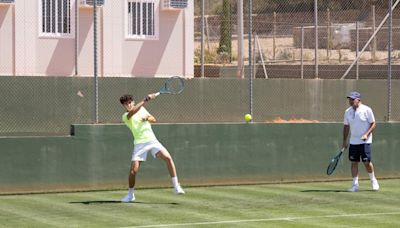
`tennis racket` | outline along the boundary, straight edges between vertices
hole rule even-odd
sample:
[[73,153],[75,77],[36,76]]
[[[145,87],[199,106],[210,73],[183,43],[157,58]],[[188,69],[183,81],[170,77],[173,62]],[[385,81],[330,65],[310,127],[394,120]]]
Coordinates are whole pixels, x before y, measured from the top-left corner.
[[345,149],[346,148],[342,148],[335,156],[336,157],[332,158],[328,166],[327,171],[327,175],[331,175],[335,170],[340,159]]
[[161,94],[179,94],[183,92],[185,86],[184,81],[184,79],[178,76],[174,76],[166,80],[166,81],[164,85],[159,91],[160,92],[155,93],[155,96],[157,96]]

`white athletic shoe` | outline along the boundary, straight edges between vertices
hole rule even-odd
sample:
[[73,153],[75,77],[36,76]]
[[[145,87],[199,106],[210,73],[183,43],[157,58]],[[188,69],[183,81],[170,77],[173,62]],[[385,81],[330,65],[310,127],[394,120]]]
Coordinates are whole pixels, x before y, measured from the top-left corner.
[[374,191],[378,191],[380,187],[379,186],[378,182],[375,178],[375,180],[371,181],[372,186],[372,190]]
[[352,187],[348,189],[348,192],[358,192],[359,188],[359,185],[352,185]]
[[177,185],[174,189],[175,193],[178,194],[185,194],[185,193],[181,186],[179,185]]
[[127,194],[123,199],[122,197],[121,202],[124,203],[134,202],[135,201],[135,197],[134,194]]

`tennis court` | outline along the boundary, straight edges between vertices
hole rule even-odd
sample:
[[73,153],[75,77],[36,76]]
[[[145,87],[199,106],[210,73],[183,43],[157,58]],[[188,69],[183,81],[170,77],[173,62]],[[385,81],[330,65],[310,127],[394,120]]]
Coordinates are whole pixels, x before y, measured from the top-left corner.
[[[399,39],[399,0],[393,2],[344,0],[328,1],[308,0],[250,1],[216,0],[91,0],[2,0],[0,4],[0,146],[0,227],[297,227],[400,227],[400,154],[398,150],[400,143],[400,48],[395,41]],[[358,193],[346,192],[352,183],[348,149],[332,160],[342,146],[343,132],[343,113],[350,106],[346,97],[352,90],[360,92],[365,103],[373,109],[378,127],[374,132],[373,161],[380,186],[379,191],[372,191],[367,172],[360,163],[360,188]],[[135,140],[121,116],[124,112],[135,114],[129,105],[142,100],[151,115],[137,116],[145,130],[151,130],[172,155],[177,172],[166,155],[167,170],[163,161],[150,159],[141,166],[136,185],[127,182]],[[129,185],[128,202],[135,185],[136,202],[120,203]],[[183,186],[186,195],[174,195],[170,178],[175,188]],[[133,95],[123,103],[119,97],[125,94]],[[375,180],[373,171],[369,178]]]
[[125,190],[88,192],[41,194],[15,195],[6,195],[0,196],[0,219],[2,227],[379,227],[400,227],[400,181],[396,179],[380,180],[381,191],[377,192],[370,191],[370,182],[365,180],[360,182],[360,193],[351,193],[345,192],[350,182],[327,182],[251,185],[207,187],[192,187],[186,189],[187,195],[174,195],[170,189],[140,189],[136,191],[137,202],[125,204],[119,202],[121,196],[125,194]]

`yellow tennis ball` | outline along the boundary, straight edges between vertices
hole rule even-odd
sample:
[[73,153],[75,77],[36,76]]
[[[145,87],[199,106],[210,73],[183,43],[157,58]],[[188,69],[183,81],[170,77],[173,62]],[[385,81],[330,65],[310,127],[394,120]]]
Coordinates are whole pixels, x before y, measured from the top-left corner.
[[249,122],[250,121],[252,120],[252,116],[250,114],[246,114],[245,117],[245,121]]

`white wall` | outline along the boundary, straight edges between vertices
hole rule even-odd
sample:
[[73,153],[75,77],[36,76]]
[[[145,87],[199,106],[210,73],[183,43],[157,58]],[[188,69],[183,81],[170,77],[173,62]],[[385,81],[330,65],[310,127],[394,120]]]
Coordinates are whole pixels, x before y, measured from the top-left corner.
[[[125,24],[124,17],[120,12],[124,12],[124,6],[125,0],[111,3],[112,6],[107,6],[108,1],[103,9],[104,17],[103,23],[104,27],[103,35],[104,39],[104,71],[105,75],[113,75],[118,76],[118,74],[144,77],[177,75],[190,76],[194,76],[193,63],[193,1],[190,1],[188,9],[176,11],[165,11],[160,9],[159,20],[159,37],[155,40],[135,40],[126,38],[124,28]],[[188,29],[185,34],[184,28]]]
[[8,6],[4,5],[0,5],[0,75],[13,75],[13,56],[14,52],[13,43],[13,36],[14,38],[13,31],[13,7]]
[[[135,40],[125,38],[125,28],[124,13],[126,0],[106,0],[105,5],[97,10],[98,36],[98,76],[105,76],[149,77],[178,75],[189,76],[194,76],[193,61],[193,1],[189,1],[189,9],[176,11],[164,11],[160,9],[159,20],[159,38],[152,40]],[[93,76],[93,17],[91,8],[78,8],[77,48],[75,46],[75,36],[67,38],[44,37],[40,36],[39,4],[37,0],[17,0],[14,6],[0,6],[0,75],[12,74],[14,67],[16,75],[38,75],[61,76],[73,76],[75,72],[75,51],[77,50],[78,62],[77,68],[78,76]],[[15,8],[15,20],[12,16],[12,8]],[[70,26],[75,26],[73,20]],[[15,28],[15,38],[12,32]]]

